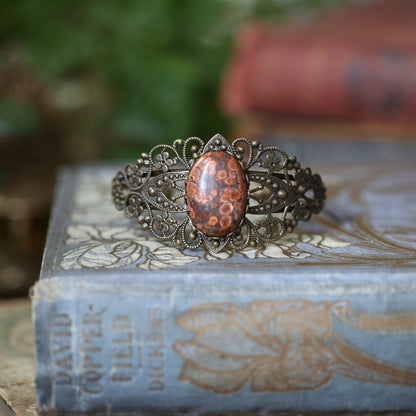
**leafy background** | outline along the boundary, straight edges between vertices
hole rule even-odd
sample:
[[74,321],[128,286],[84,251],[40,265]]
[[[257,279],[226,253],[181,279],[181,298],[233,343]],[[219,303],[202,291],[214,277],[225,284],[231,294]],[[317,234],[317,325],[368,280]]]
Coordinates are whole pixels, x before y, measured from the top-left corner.
[[27,292],[25,282],[37,278],[56,170],[59,165],[82,161],[121,158],[130,159],[155,144],[195,135],[208,139],[218,131],[227,136],[231,123],[221,113],[217,105],[217,97],[223,70],[230,53],[234,36],[244,22],[255,19],[282,20],[294,16],[307,17],[325,7],[334,7],[346,0],[107,0],[2,0],[0,11],[0,292],[14,295]]

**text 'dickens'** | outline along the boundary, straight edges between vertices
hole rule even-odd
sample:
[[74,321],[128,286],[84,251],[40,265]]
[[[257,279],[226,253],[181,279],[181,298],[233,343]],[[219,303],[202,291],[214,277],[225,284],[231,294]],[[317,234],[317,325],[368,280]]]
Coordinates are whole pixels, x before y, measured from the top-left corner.
[[[108,317],[108,307],[98,307],[89,303],[87,311],[80,315],[80,330],[76,329],[76,318],[67,313],[55,313],[52,319],[52,351],[54,370],[54,384],[58,386],[66,386],[71,387],[75,385],[76,371],[74,362],[78,362],[80,382],[83,393],[90,395],[98,395],[102,393],[108,382],[120,384],[133,383],[141,376],[146,375],[148,380],[147,385],[148,390],[152,392],[162,392],[165,388],[164,379],[166,338],[165,331],[165,314],[163,309],[159,307],[149,308],[147,312],[147,332],[144,337],[140,332],[139,327],[133,318],[125,314]],[[74,360],[74,353],[80,353],[79,360]],[[107,343],[108,330],[111,342]],[[79,341],[74,340],[76,333]],[[143,361],[148,364],[144,369]],[[110,351],[105,350],[109,345]],[[74,346],[78,342],[80,346]]]

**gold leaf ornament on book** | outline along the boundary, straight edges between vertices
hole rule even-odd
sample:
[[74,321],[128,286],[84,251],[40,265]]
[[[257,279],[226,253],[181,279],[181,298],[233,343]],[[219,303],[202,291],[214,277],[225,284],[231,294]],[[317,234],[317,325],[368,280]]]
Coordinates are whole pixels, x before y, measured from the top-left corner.
[[355,329],[368,332],[390,334],[416,331],[416,311],[379,314],[358,312],[351,309],[348,300],[318,303],[302,299],[276,301],[262,300],[252,302],[246,309],[234,303],[204,303],[196,305],[176,320],[182,328],[197,333],[191,341],[177,341],[173,348],[184,360],[180,378],[200,388],[222,394],[233,393],[249,385],[252,392],[289,392],[321,388],[336,375],[364,382],[401,385],[416,387],[416,368],[404,366],[384,360],[359,347],[337,333],[333,328],[332,322],[335,317]]
[[[72,224],[66,228],[67,238],[64,245],[71,247],[62,254],[60,265],[64,270],[87,269],[112,269],[133,266],[148,270],[156,270],[179,267],[202,260],[210,261],[231,258],[235,253],[230,250],[225,250],[219,253],[211,253],[207,251],[199,252],[194,251],[188,252],[180,250],[154,238],[150,235],[139,235],[129,226],[104,226],[89,224]],[[254,250],[250,248],[240,251],[239,254],[248,259],[265,259],[306,258],[310,256],[315,247],[329,250],[345,247],[350,244],[338,240],[325,233],[319,234],[300,234],[292,233],[285,236],[277,242],[270,243],[261,249]]]
[[[93,174],[80,178],[74,193],[71,220],[65,229],[63,250],[58,265],[65,270],[82,269],[102,269],[135,267],[148,270],[174,268],[196,263],[201,264],[206,261],[235,258],[258,259],[294,259],[321,265],[332,265],[342,268],[347,264],[352,265],[385,264],[391,267],[411,267],[416,257],[416,245],[414,232],[416,183],[413,170],[406,167],[391,167],[389,171],[385,165],[380,167],[362,166],[349,169],[337,167],[332,168],[325,173],[325,181],[328,185],[329,199],[326,210],[314,218],[314,229],[299,224],[293,232],[285,235],[279,240],[256,249],[249,247],[238,252],[226,248],[218,253],[212,253],[206,250],[180,250],[168,243],[154,238],[151,234],[137,230],[126,220],[120,222],[108,196],[108,184],[113,173],[111,169],[99,175]],[[393,213],[396,205],[400,205],[406,211],[404,216],[381,219],[377,207],[383,207]],[[291,262],[292,267],[298,267],[299,262]]]

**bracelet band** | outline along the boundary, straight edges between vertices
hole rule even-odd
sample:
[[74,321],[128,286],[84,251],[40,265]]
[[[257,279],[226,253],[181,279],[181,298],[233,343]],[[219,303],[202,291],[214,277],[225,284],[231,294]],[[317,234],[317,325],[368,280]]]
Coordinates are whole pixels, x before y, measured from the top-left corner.
[[274,146],[266,146],[240,137],[230,144],[218,133],[205,144],[200,138],[192,137],[185,140],[177,140],[171,145],[157,145],[148,153],[143,153],[136,163],[126,165],[125,169],[119,171],[113,180],[112,195],[115,206],[129,218],[136,218],[144,230],[149,230],[159,239],[173,241],[175,245],[193,249],[203,246],[215,253],[227,247],[238,250],[276,240],[293,230],[299,221],[308,221],[312,215],[321,212],[325,198],[325,188],[319,175],[311,173],[310,168],[303,168],[294,156],[288,157],[284,151]]

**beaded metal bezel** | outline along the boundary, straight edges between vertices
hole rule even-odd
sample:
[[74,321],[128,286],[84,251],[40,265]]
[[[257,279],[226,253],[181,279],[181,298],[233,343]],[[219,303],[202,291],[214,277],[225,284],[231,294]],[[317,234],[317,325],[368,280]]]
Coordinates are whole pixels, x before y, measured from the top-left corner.
[[[253,247],[277,240],[286,234],[292,232],[299,221],[308,221],[312,215],[320,212],[324,203],[326,191],[319,174],[312,174],[311,168],[303,168],[294,156],[290,157],[277,146],[266,146],[240,137],[230,144],[218,133],[205,144],[203,140],[197,137],[191,137],[185,140],[177,140],[171,145],[162,144],[156,146],[148,153],[143,153],[135,164],[127,164],[125,168],[117,173],[112,184],[112,198],[117,209],[123,211],[127,218],[135,218],[144,230],[148,230],[156,237],[163,240],[172,240],[175,245],[194,250],[203,246],[215,254],[227,247],[239,251],[249,246]],[[246,214],[237,228],[224,237],[207,236],[195,227],[189,215],[189,208],[186,197],[186,185],[189,172],[196,160],[209,151],[220,151],[229,153],[238,160],[247,179],[248,187],[248,201]]]

